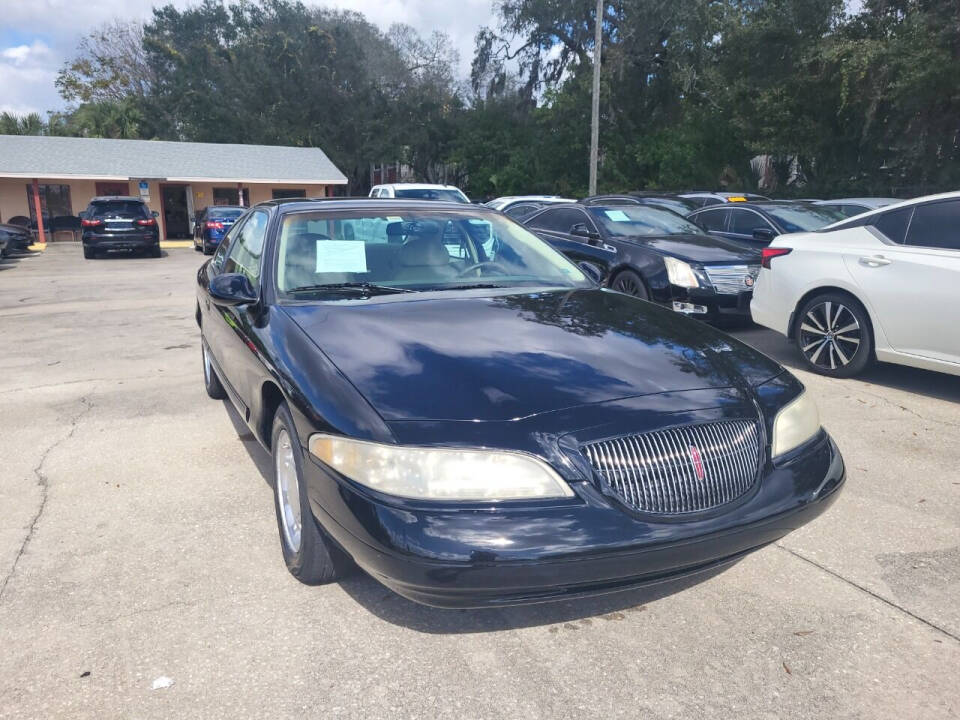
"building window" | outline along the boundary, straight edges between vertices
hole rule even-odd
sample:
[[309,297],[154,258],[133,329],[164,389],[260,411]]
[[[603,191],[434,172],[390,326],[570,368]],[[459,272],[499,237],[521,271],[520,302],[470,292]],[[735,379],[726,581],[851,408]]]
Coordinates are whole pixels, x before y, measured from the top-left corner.
[[[65,184],[39,184],[39,192],[44,222],[49,223],[52,218],[60,216],[73,216],[70,191],[70,186]],[[26,184],[26,192],[31,222],[35,225],[37,220],[36,215],[32,184]]]
[[[213,190],[213,205],[218,206],[237,206],[241,204],[240,202],[241,192],[236,188],[215,187]],[[250,203],[249,198],[249,188],[242,188],[243,207],[249,207]]]
[[306,198],[306,191],[303,189],[272,189],[272,199],[295,198]]

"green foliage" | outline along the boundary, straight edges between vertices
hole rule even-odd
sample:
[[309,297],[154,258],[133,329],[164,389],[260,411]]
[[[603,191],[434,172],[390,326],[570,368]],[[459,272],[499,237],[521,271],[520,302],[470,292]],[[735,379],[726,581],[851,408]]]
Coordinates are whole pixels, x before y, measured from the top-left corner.
[[[370,162],[406,161],[421,180],[432,180],[439,165],[454,163],[467,178],[465,189],[474,197],[533,192],[581,195],[586,192],[595,0],[497,0],[497,24],[478,32],[469,91],[460,90],[454,74],[457,56],[442,32],[424,38],[404,25],[382,32],[359,14],[312,8],[291,0],[203,0],[188,8],[160,7],[145,26],[118,21],[88,35],[56,80],[62,97],[79,105],[47,120],[0,115],[0,132],[65,134],[321,146],[348,175],[355,191],[364,191]],[[601,96],[601,191],[729,186],[748,191],[758,185],[781,194],[913,194],[957,187],[960,175],[960,3],[928,0],[868,0],[851,16],[843,0],[614,0],[604,3]]]

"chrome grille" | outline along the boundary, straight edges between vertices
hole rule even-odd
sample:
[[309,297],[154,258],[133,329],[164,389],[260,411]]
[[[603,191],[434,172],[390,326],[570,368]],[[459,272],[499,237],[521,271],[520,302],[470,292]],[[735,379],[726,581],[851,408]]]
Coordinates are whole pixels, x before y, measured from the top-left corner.
[[745,494],[754,484],[760,459],[761,438],[757,421],[730,420],[674,428],[595,442],[584,445],[581,449],[595,471],[624,504],[638,511],[672,515],[708,510],[726,504]]
[[[751,290],[759,272],[759,265],[732,265],[728,266],[703,266],[708,278],[717,292],[721,294],[736,294],[746,291]],[[747,277],[751,278],[748,283]]]

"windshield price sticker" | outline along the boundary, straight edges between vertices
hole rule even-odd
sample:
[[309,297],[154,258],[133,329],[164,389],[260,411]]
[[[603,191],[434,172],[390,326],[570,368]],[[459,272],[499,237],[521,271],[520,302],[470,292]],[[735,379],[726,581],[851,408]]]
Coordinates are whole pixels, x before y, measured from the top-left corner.
[[630,218],[626,213],[621,210],[605,210],[605,214],[611,221],[620,222],[630,222]]
[[316,242],[316,273],[366,273],[367,269],[365,247],[366,243],[362,241],[345,241],[321,240]]

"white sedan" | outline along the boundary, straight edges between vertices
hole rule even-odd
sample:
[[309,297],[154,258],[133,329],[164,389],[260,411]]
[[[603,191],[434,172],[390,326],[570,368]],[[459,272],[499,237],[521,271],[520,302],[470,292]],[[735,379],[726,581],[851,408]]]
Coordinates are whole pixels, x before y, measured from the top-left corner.
[[781,235],[762,251],[762,266],[753,291],[751,314],[755,322],[782,333],[796,343],[808,369],[827,376],[848,377],[857,374],[875,360],[890,362],[960,375],[960,191],[897,203],[829,226],[816,232]]

